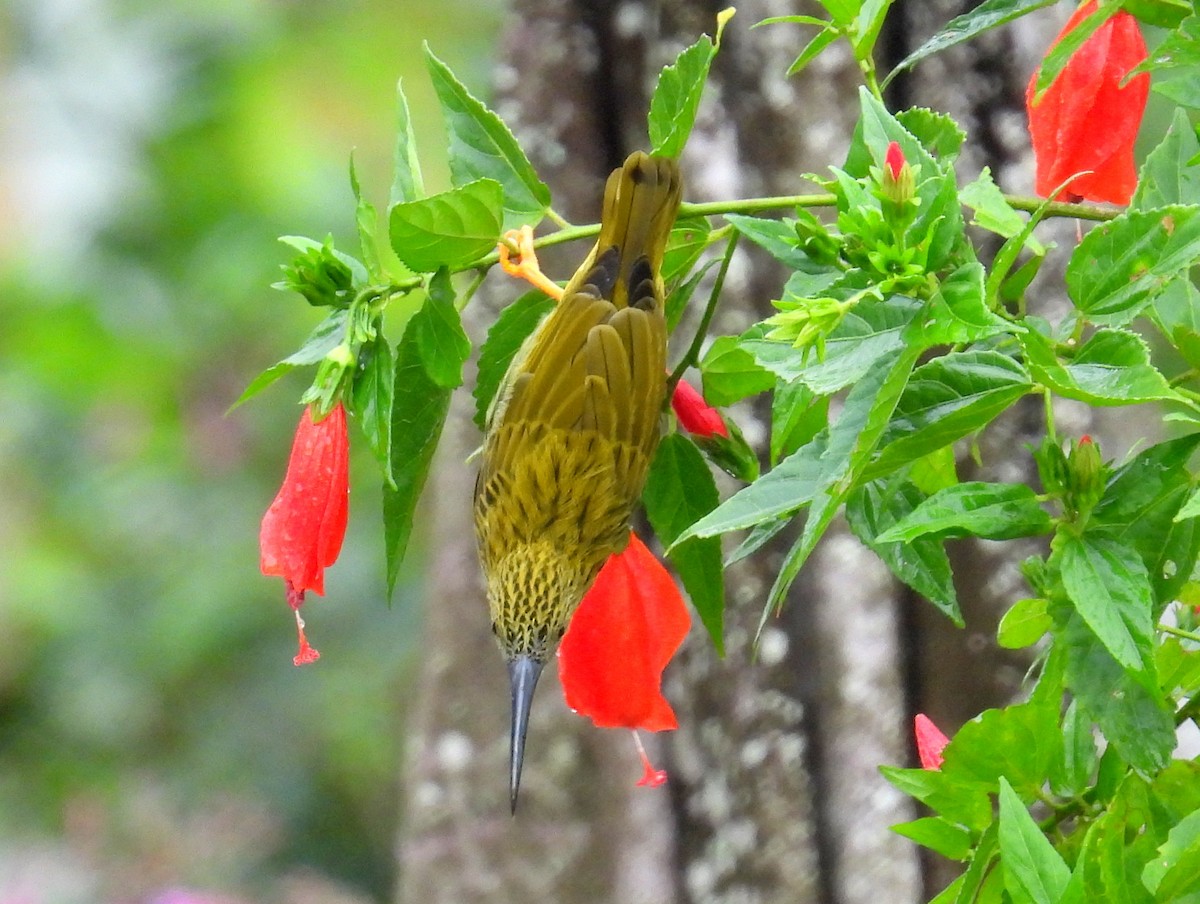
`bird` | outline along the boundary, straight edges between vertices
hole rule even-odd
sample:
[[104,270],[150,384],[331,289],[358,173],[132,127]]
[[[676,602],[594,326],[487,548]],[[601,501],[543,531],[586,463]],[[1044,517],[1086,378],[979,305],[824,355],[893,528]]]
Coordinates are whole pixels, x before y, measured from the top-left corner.
[[[557,303],[513,358],[488,411],[474,501],[474,518],[492,628],[508,666],[511,694],[509,805],[516,812],[531,703],[539,677],[566,630],[570,618],[607,559],[627,546],[634,511],[660,436],[667,382],[665,296],[660,267],[683,192],[677,160],[635,152],[609,176],[605,188],[600,229],[596,244],[561,293]],[[524,230],[522,262],[533,261],[531,229]],[[540,283],[551,295],[558,295],[557,285],[542,277]]]

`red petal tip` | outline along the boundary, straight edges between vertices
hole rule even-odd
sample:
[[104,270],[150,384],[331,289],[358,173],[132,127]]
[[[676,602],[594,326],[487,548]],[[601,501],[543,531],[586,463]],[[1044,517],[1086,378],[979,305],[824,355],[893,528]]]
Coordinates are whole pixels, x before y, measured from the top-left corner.
[[914,727],[918,756],[923,769],[935,771],[940,769],[944,761],[943,751],[949,741],[946,735],[924,714],[917,714],[914,719]]

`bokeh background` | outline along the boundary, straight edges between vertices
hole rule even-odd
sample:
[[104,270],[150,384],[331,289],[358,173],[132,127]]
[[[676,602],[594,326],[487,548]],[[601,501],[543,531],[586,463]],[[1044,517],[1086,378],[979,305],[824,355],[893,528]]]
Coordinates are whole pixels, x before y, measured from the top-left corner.
[[323,598],[306,607],[310,636],[325,655],[318,667],[293,668],[294,631],[279,582],[258,574],[257,526],[282,477],[306,377],[292,376],[232,413],[230,406],[255,373],[294,350],[321,315],[298,298],[269,289],[288,255],[279,234],[333,235],[342,247],[353,247],[353,207],[346,170],[352,148],[367,193],[382,207],[390,180],[396,79],[404,77],[432,190],[444,185],[444,136],[421,58],[425,39],[470,87],[486,95],[492,45],[503,13],[497,0],[173,0],[8,0],[0,5],[0,904],[213,904],[386,901],[392,893],[402,719],[414,667],[419,568],[412,568],[389,608],[384,591],[377,471],[368,454],[353,453],[350,534]]

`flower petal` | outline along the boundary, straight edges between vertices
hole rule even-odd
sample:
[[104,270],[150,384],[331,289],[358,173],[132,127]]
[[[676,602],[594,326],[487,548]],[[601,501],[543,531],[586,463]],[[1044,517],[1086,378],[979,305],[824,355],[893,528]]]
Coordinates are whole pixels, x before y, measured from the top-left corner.
[[661,673],[687,634],[690,624],[689,612],[669,572],[633,533],[625,550],[609,558],[574,615],[558,651],[560,675],[568,707],[591,718],[600,727],[642,728],[653,731],[677,728],[676,716],[660,690]]
[[729,437],[729,431],[720,412],[706,403],[700,393],[688,383],[681,380],[676,385],[672,398],[672,406],[681,426],[691,434],[703,438],[709,438],[716,436]]
[[916,714],[914,721],[914,728],[918,755],[922,768],[933,771],[939,770],[944,762],[943,750],[949,742],[947,736],[939,730],[925,714]]

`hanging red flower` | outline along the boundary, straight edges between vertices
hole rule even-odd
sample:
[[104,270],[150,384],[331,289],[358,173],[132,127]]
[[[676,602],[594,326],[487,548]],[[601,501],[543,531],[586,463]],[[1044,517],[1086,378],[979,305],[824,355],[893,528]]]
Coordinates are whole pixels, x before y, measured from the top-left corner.
[[[1122,79],[1148,56],[1136,17],[1122,10],[1111,16],[1073,55],[1039,101],[1034,100],[1037,70],[1027,86],[1026,99],[1029,127],[1036,160],[1036,191],[1047,198],[1060,184],[1080,173],[1061,194],[1065,198],[1128,204],[1138,181],[1133,152],[1151,84],[1148,73],[1141,73],[1121,87]],[[1088,0],[1076,10],[1050,48],[1096,9],[1096,0]]]
[[935,771],[940,769],[944,761],[943,750],[950,741],[925,714],[916,714],[914,721],[914,727],[918,757],[923,769]]
[[687,382],[680,380],[676,385],[672,398],[672,406],[681,426],[691,434],[701,438],[711,438],[715,436],[728,437],[729,431],[720,412],[706,403],[701,394]]
[[283,577],[288,601],[296,614],[300,648],[293,662],[298,665],[317,660],[319,653],[307,643],[299,611],[308,590],[324,594],[324,569],[334,563],[341,549],[348,517],[348,434],[344,408],[339,402],[324,419],[314,422],[311,407],[305,409],[296,432],[284,482],[263,518],[260,531],[261,569],[264,575]]
[[572,618],[558,651],[560,676],[568,707],[591,718],[597,726],[659,731],[677,728],[676,716],[660,689],[662,671],[682,642],[690,626],[690,615],[673,579],[660,562],[633,533],[624,551],[609,558]]

